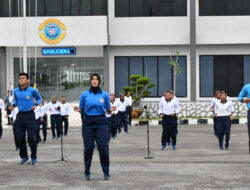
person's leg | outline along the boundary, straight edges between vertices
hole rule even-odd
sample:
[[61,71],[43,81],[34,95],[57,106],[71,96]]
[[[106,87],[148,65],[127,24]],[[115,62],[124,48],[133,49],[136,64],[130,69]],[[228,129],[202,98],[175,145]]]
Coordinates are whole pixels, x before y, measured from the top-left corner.
[[218,137],[216,125],[217,118],[215,117],[213,118],[214,128],[214,133],[216,137]]
[[92,128],[87,126],[83,126],[83,134],[82,132],[83,137],[84,147],[84,156],[85,172],[86,175],[90,175],[90,171],[91,163],[93,155],[93,153],[95,146],[95,129]]
[[35,117],[34,113],[30,113],[28,114],[27,115],[27,119],[26,117],[25,123],[27,130],[28,142],[30,146],[31,152],[31,158],[36,160],[37,156],[36,135],[37,128],[35,126]]
[[2,117],[1,108],[0,111],[0,139],[2,136],[3,131],[2,124]]
[[23,121],[24,117],[22,114],[18,114],[17,118],[15,124],[16,122],[16,128],[18,143],[20,147],[20,149],[19,154],[22,159],[27,158],[28,158],[27,150],[26,139],[26,127]]
[[163,128],[162,133],[161,142],[162,146],[166,146],[167,138],[167,119],[165,115],[162,119],[162,130]]
[[36,143],[38,146],[39,142],[39,129],[40,131],[39,127],[40,129],[39,123],[39,119],[36,119],[35,122],[35,127],[36,131],[35,129],[36,135]]
[[219,145],[222,150],[223,148],[223,144],[224,132],[224,128],[223,119],[219,118],[217,118],[216,125],[217,132],[219,141]]
[[230,136],[231,130],[231,122],[229,117],[225,123],[225,133],[226,139],[225,148],[228,149],[229,147]]
[[118,115],[118,133],[121,133],[122,117],[122,112],[119,112]]
[[43,138],[44,143],[45,142],[47,138],[47,116],[44,116],[43,119],[42,126]]
[[57,137],[56,136],[55,131],[55,126],[56,120],[55,119],[55,115],[52,115],[50,116],[51,120],[51,129],[53,138]]
[[123,112],[122,118],[122,122],[124,127],[124,132],[126,132],[127,134],[128,130],[128,119],[127,112]]
[[16,122],[14,122],[13,125],[13,132],[15,145],[16,149],[19,149],[20,147],[18,143],[18,141],[16,129]]
[[130,125],[131,127],[132,117],[132,107],[129,107],[127,111],[128,119],[128,125]]
[[109,175],[109,146],[108,141],[109,137],[108,132],[108,126],[104,124],[105,125],[103,125],[96,129],[96,140],[98,147],[99,154],[101,166],[102,166],[103,173]]
[[68,118],[64,117],[64,135],[66,136],[68,134],[68,130],[69,124]]
[[60,115],[56,115],[56,125],[57,137],[59,138],[61,136],[62,132],[61,118],[61,116]]

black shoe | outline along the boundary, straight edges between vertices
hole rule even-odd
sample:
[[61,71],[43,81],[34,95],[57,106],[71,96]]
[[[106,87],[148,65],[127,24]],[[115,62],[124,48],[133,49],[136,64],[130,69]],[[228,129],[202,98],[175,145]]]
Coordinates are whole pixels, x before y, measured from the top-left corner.
[[227,150],[229,149],[229,145],[227,143],[225,146],[226,151]]
[[220,144],[220,149],[223,150],[223,146],[221,145]]
[[90,174],[85,174],[85,180],[91,180],[92,179]]
[[110,174],[104,174],[104,180],[110,180]]

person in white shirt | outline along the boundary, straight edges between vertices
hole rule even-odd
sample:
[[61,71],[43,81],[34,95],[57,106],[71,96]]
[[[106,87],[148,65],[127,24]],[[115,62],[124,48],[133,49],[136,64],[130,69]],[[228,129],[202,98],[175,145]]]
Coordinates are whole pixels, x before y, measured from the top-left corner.
[[[179,114],[179,100],[175,95],[173,90],[170,90],[172,100],[176,101],[176,103],[178,106],[177,114],[178,112]],[[175,120],[176,126],[176,137],[178,134],[178,126],[177,115],[175,118],[176,122]],[[167,141],[169,145],[170,140],[169,142],[169,138],[168,140],[167,138],[168,141]]]
[[[60,108],[61,120],[61,125],[63,131],[63,128],[64,125],[64,136],[67,136],[68,132],[69,121],[68,123],[68,121],[70,113],[70,107],[69,103],[66,102],[66,98],[67,97],[63,96],[61,98]],[[62,134],[63,132],[62,130]]]
[[[52,96],[51,102],[49,104],[50,117],[51,123],[52,137],[53,135],[52,139],[56,139],[60,138],[61,134],[61,121],[60,108],[60,104],[57,100],[56,96]],[[55,130],[55,128],[57,133],[56,135]],[[57,134],[57,138],[56,136]]]
[[44,98],[45,97],[41,96],[42,97],[42,101],[40,105],[41,109],[41,120],[42,128],[43,138],[42,143],[44,143],[44,145],[47,141],[47,126],[48,116],[49,106],[48,104],[44,102]]
[[165,101],[160,101],[159,107],[159,111],[160,115],[162,118],[162,124],[163,128],[162,137],[162,150],[166,150],[168,147],[166,143],[168,138],[172,140],[172,149],[175,150],[176,148],[176,114],[177,114],[179,109],[178,104],[175,100],[172,99],[172,95],[170,91],[168,91],[165,95]]
[[219,139],[219,146],[222,151],[223,149],[224,139],[224,135],[226,136],[225,143],[225,149],[227,149],[229,148],[229,144],[231,127],[231,121],[229,121],[233,119],[232,113],[233,115],[234,108],[231,102],[227,100],[227,96],[226,92],[221,92],[220,101],[216,101],[214,108],[215,112],[215,116],[217,119],[216,126]]
[[34,111],[35,115],[35,119],[36,131],[36,145],[38,146],[41,141],[40,132],[41,119],[42,115],[42,110],[39,104],[35,109]]
[[112,93],[110,95],[110,102],[111,110],[110,108],[111,113],[106,113],[106,116],[108,120],[109,126],[109,134],[111,135],[112,139],[115,139],[117,134],[118,118],[118,112],[117,105],[117,101],[115,101],[115,95],[116,94]]
[[5,104],[4,101],[0,98],[0,138],[1,140],[3,131],[2,124],[2,109],[4,112],[5,108]]
[[13,121],[13,131],[14,139],[16,150],[17,152],[20,148],[20,147],[18,143],[17,133],[16,128],[16,122],[15,124],[16,117],[18,113],[18,107],[15,107],[13,111],[10,111],[12,112],[8,115],[6,115],[6,118],[11,118]]
[[122,95],[121,93],[120,98],[117,102],[118,116],[119,119],[118,124],[118,133],[121,133],[121,126],[125,127],[124,128],[124,132],[127,133],[128,133],[128,121],[127,121],[128,119],[127,112],[126,110],[129,105],[129,102],[125,100],[125,97],[123,93]]
[[217,130],[216,125],[216,120],[217,122],[215,115],[214,109],[216,101],[220,101],[220,99],[221,93],[218,89],[215,93],[214,97],[212,98],[211,105],[210,106],[212,111],[214,115],[213,117],[214,129],[214,133],[217,138],[218,138]]
[[128,122],[128,124],[131,128],[132,116],[132,106],[133,102],[132,98],[130,94],[130,91],[127,91],[125,94],[125,100],[129,102],[129,106],[127,108]]

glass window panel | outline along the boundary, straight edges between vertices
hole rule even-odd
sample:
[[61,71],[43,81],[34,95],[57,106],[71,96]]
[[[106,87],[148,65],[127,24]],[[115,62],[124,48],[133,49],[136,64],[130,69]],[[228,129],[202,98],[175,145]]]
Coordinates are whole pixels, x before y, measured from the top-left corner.
[[158,11],[158,1],[154,0],[144,0],[144,16],[158,16],[159,12]]
[[187,16],[187,0],[176,0],[174,1],[173,2],[173,16]]
[[129,15],[129,11],[130,13],[129,8],[129,0],[116,0],[115,3],[115,12],[117,17],[128,17]]
[[208,16],[213,15],[213,0],[199,0],[199,15],[202,16]]
[[243,8],[242,12],[243,10],[243,15],[250,15],[250,1],[248,0],[243,0],[242,6]]
[[149,77],[150,81],[151,82],[155,84],[155,87],[151,88],[150,91],[151,92],[150,96],[157,96],[157,74],[158,76],[157,71],[157,57],[144,57],[144,76]]
[[139,75],[143,75],[143,57],[130,57],[129,59],[130,75],[135,75],[135,74]]
[[91,0],[81,0],[80,7],[80,15],[91,15]]
[[162,96],[164,91],[167,91],[172,89],[172,82],[173,84],[172,75],[172,68],[169,62],[169,57],[159,57],[159,74],[158,79],[159,77],[159,83],[158,96]]
[[[81,58],[37,58],[37,70],[36,79],[35,78],[35,59],[33,58],[30,59],[30,69],[28,69],[28,73],[30,73],[30,82],[32,86],[36,80],[37,84],[38,88],[40,94],[44,96],[49,101],[52,95],[56,95],[57,97],[66,96],[69,102],[75,101],[79,101],[80,96],[83,91],[89,89],[90,85],[89,80],[92,73],[96,73],[100,74],[102,83],[100,85],[103,89],[103,76],[104,66],[102,57],[98,57],[88,58],[87,57]],[[16,79],[20,71],[19,67],[19,59],[14,59],[14,75]],[[15,86],[18,85],[16,81]]]
[[93,0],[93,14],[96,15],[103,15],[104,13],[104,12],[106,5],[105,6],[106,1],[104,0]]
[[173,1],[171,0],[159,0],[159,16],[173,16]]
[[123,87],[128,85],[128,79],[129,81],[128,75],[129,77],[128,68],[128,57],[116,57],[115,60],[115,89],[116,97],[119,97],[119,95],[122,91],[123,93]]
[[240,0],[228,0],[228,15],[241,15],[243,14],[242,9],[242,1]]
[[212,97],[214,93],[213,80],[213,56],[200,56],[200,96],[203,97]]
[[181,97],[186,97],[187,95],[187,70],[186,57],[182,56],[180,56],[178,60],[179,64],[179,69],[180,67],[181,73],[179,74],[177,74],[176,79],[176,96]]
[[244,56],[244,84],[246,84],[250,83],[250,73],[249,75],[250,71],[250,56]]
[[128,16],[134,17],[139,16],[143,16],[143,1],[145,0],[130,0],[130,15]]

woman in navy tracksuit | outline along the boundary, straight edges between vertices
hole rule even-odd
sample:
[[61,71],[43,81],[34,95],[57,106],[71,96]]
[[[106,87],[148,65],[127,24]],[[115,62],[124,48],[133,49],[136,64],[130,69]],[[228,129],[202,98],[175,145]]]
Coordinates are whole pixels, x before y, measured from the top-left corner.
[[83,92],[80,98],[79,108],[75,107],[75,111],[80,111],[84,110],[84,114],[82,128],[82,133],[84,145],[84,152],[85,174],[85,180],[91,180],[90,173],[90,169],[93,153],[95,146],[95,140],[97,143],[102,169],[104,174],[104,180],[110,180],[109,165],[109,145],[108,140],[109,142],[108,124],[107,119],[104,113],[111,111],[109,95],[99,87],[101,81],[99,74],[92,74],[90,79],[91,87],[90,89]]

